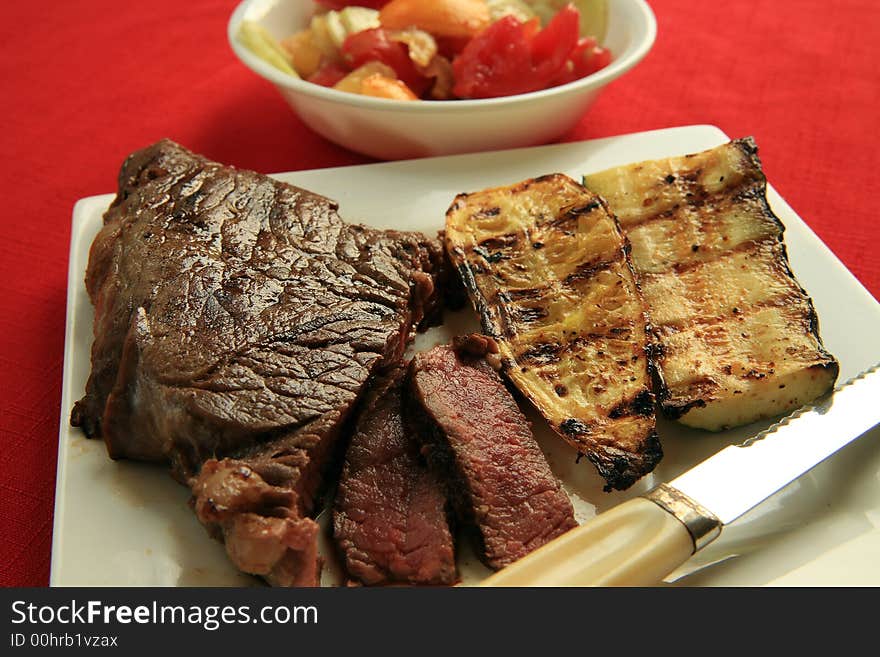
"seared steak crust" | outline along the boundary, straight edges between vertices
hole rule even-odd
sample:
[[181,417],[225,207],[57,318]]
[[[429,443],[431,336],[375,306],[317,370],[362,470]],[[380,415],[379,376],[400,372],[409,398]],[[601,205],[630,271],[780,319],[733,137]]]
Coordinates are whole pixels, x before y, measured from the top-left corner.
[[334,535],[349,575],[365,584],[405,583],[435,585],[452,583],[457,579],[452,535],[447,518],[445,488],[420,457],[420,446],[404,417],[403,387],[406,370],[400,367],[373,385],[364,400],[355,431],[347,451],[335,502],[334,517]]
[[[290,492],[284,506],[298,519],[312,512],[314,497],[342,426],[374,371],[400,359],[413,327],[437,306],[433,274],[443,256],[439,244],[419,234],[375,230],[342,222],[333,201],[261,175],[215,164],[167,140],[130,155],[121,168],[118,193],[91,248],[85,284],[95,309],[92,367],[85,396],[73,410],[72,423],[105,440],[111,457],[171,461],[176,478],[195,486],[196,499],[207,494],[205,475],[195,480],[205,460],[219,458],[222,471],[252,471],[268,485]],[[241,534],[242,526],[223,521],[216,526]]]
[[576,525],[571,503],[534,439],[527,421],[499,376],[483,359],[474,355],[473,344],[468,344],[457,353],[451,346],[441,346],[415,356],[411,365],[411,391],[414,401],[423,411],[423,430],[417,434],[425,441],[424,451],[430,466],[447,479],[454,506],[462,520],[476,528],[481,544],[481,558],[489,568],[499,569],[528,554]]

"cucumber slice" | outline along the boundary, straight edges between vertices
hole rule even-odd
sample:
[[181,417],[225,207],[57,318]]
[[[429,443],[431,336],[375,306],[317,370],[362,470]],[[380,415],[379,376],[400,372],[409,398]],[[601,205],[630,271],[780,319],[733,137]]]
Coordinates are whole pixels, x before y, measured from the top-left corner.
[[370,8],[354,6],[343,8],[339,13],[340,20],[346,32],[346,36],[369,29],[380,27],[379,12]]
[[332,10],[314,15],[311,20],[310,26],[315,42],[325,55],[330,58],[338,58],[339,51],[347,37],[351,34],[379,26],[379,15],[378,11],[363,7],[352,6],[339,11]]
[[279,70],[295,77],[300,77],[290,64],[285,53],[280,45],[262,25],[251,21],[243,21],[240,27],[238,37],[243,44],[256,55]]
[[330,11],[320,17],[324,24],[327,33],[336,49],[340,48],[345,40],[347,33],[340,17],[340,13],[336,11]]

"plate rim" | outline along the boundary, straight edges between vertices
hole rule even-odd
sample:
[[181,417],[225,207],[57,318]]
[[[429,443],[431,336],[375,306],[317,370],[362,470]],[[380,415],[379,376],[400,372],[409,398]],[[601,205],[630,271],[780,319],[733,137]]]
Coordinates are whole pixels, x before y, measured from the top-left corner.
[[[62,530],[62,520],[67,510],[67,500],[64,491],[70,465],[70,443],[68,434],[70,413],[76,392],[73,388],[74,331],[77,318],[76,301],[81,292],[90,249],[83,246],[81,224],[86,221],[90,206],[106,202],[114,197],[116,193],[110,192],[81,198],[73,204],[71,222],[71,237],[68,253],[64,354],[56,474],[49,586],[61,586],[61,563],[64,550],[64,534]],[[346,171],[398,167],[402,164],[456,160],[537,151],[548,152],[623,138],[635,138],[700,129],[721,141],[731,139],[720,127],[710,124],[693,124],[614,135],[593,139],[477,153],[447,155],[435,157],[299,170],[273,173],[268,176],[286,181],[324,175],[338,175]],[[768,197],[772,195],[771,205],[776,209],[782,208],[798,219],[807,238],[831,256],[840,270],[860,291],[866,300],[873,303],[875,312],[880,313],[880,304],[832,250],[774,188],[768,181],[767,189]],[[90,343],[87,349],[90,358],[92,348]]]

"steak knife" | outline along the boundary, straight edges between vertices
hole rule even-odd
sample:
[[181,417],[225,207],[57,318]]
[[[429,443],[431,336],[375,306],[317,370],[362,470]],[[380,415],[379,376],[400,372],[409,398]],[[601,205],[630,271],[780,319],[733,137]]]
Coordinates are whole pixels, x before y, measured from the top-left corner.
[[814,405],[804,407],[740,445],[730,445],[672,481],[602,513],[486,579],[480,586],[641,586],[655,584],[719,536],[724,527],[880,423],[880,363],[842,385]]

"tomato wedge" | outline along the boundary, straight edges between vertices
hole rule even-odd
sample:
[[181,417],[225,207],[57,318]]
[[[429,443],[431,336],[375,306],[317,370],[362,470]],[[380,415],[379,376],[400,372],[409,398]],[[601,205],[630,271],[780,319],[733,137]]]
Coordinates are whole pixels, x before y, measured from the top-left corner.
[[577,45],[569,57],[564,68],[552,81],[553,86],[562,85],[587,76],[607,66],[611,60],[611,54],[609,50],[598,45],[594,37],[584,37],[579,40]]
[[389,38],[388,32],[383,28],[373,28],[349,35],[344,42],[341,49],[344,59],[354,69],[370,61],[380,61],[393,69],[400,80],[417,95],[421,95],[429,87],[430,79],[420,73],[409,55],[408,47],[403,43]]
[[535,75],[542,81],[548,82],[561,71],[566,61],[576,47],[578,42],[580,25],[580,13],[572,4],[568,4],[556,14],[546,27],[535,35],[531,43],[531,50],[532,58],[535,68]]
[[537,18],[525,23],[510,15],[496,21],[467,44],[453,63],[456,82],[453,91],[459,98],[485,98],[506,96],[540,90],[552,85],[555,79],[565,72],[569,59],[577,47],[579,39],[579,11],[570,3],[559,11],[543,30],[539,28]]

